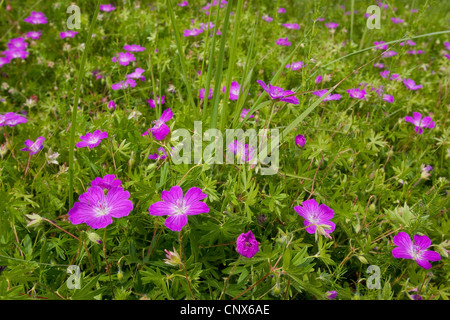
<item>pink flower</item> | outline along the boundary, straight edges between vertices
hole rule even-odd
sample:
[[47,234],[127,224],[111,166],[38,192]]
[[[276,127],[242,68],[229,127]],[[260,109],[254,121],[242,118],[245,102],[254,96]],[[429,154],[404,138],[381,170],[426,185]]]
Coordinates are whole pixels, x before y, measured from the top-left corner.
[[297,97],[293,96],[294,92],[287,90],[285,91],[283,88],[271,85],[269,80],[269,82],[267,86],[262,80],[257,80],[257,82],[269,95],[273,100],[277,100],[282,101],[296,105],[300,103]]
[[207,197],[207,195],[203,193],[200,188],[194,187],[190,188],[183,197],[183,192],[180,186],[174,186],[168,191],[164,190],[161,195],[162,201],[154,203],[149,207],[149,215],[163,216],[167,215],[169,216],[165,221],[165,226],[170,230],[179,232],[187,224],[189,215],[196,215],[209,212],[209,208],[207,204],[201,201]]
[[31,140],[27,139],[24,144],[26,145],[26,147],[20,150],[22,151],[31,152],[28,154],[32,155],[37,154],[43,147],[43,143],[45,140],[45,138],[41,136],[37,138],[35,142],[34,142]]
[[384,94],[382,99],[385,101],[390,102],[388,103],[393,103],[394,101],[394,96],[386,94]]
[[103,177],[104,178],[98,177],[97,177],[91,182],[91,186],[97,186],[103,189],[108,190],[109,190],[116,187],[121,187],[121,181],[115,178],[117,177],[113,174],[108,174]]
[[126,45],[122,48],[125,50],[131,52],[141,52],[146,50],[146,48],[135,44],[131,44],[133,45]]
[[389,80],[401,81],[400,75],[398,74],[392,74],[391,78]]
[[397,52],[390,50],[391,51],[384,52],[382,55],[382,57],[391,57],[397,55]]
[[37,40],[41,37],[42,33],[41,31],[29,31],[26,35],[27,38],[30,39]]
[[[157,153],[151,154],[148,157],[148,159],[159,160],[163,160],[167,158],[168,156],[166,152],[164,147],[159,147]],[[172,147],[172,150],[176,149],[174,148],[176,147]]]
[[[329,95],[322,100],[324,101],[339,100],[341,99],[341,95],[339,94],[331,94]],[[329,91],[326,89],[322,89],[324,90],[320,90],[312,93],[320,98],[321,97]]]
[[381,72],[380,71],[380,75],[384,78],[387,79],[389,75],[390,71],[386,70]]
[[394,258],[398,258],[409,259],[415,260],[418,265],[425,269],[429,269],[433,267],[429,261],[440,261],[441,259],[440,254],[434,251],[427,250],[431,245],[431,240],[425,235],[422,236],[418,235],[414,235],[414,242],[412,242],[410,236],[405,232],[400,232],[393,238],[393,242],[397,247],[392,250],[392,254]]
[[282,46],[291,46],[291,42],[289,42],[287,37],[285,38],[281,38],[276,41],[276,44]]
[[188,29],[184,30],[183,36],[186,37],[192,36],[196,36],[204,32],[203,31],[202,29],[197,29],[195,28],[191,30]]
[[111,109],[115,110],[116,106],[115,102],[112,100],[110,100],[108,104],[108,109],[111,110]]
[[300,28],[300,26],[296,23],[290,23],[286,24],[283,24],[281,25],[289,29],[299,30]]
[[153,136],[156,140],[163,140],[170,131],[170,128],[164,123],[172,119],[173,115],[173,111],[169,108],[163,112],[161,116],[158,120],[154,121],[154,126],[143,133],[141,136],[144,136],[151,132]]
[[317,84],[319,84],[321,81],[322,83],[323,77],[320,75],[316,77],[315,82]]
[[188,6],[188,1],[184,1],[178,4],[177,5],[181,7],[185,7]]
[[300,147],[303,148],[305,146],[306,142],[306,137],[302,135],[297,135],[295,138],[295,144]]
[[124,81],[120,81],[119,83],[113,84],[112,83],[111,87],[113,90],[124,89],[130,87],[134,87],[137,85],[135,81],[132,79],[128,79]]
[[9,40],[7,44],[8,49],[11,50],[16,50],[23,51],[28,47],[28,43],[26,42],[24,38],[20,37],[18,38],[14,38]]
[[127,66],[131,61],[135,61],[136,59],[136,58],[132,53],[128,52],[121,52],[118,54],[119,55],[112,58],[112,62],[116,63],[118,61],[120,65]]
[[252,258],[258,251],[259,253],[259,246],[258,242],[255,238],[254,235],[251,230],[246,233],[244,233],[240,234],[236,241],[236,249],[238,253],[242,256],[249,258]]
[[272,22],[273,20],[274,19],[266,14],[265,13],[262,17],[263,20],[267,22]]
[[403,23],[404,21],[403,19],[392,17],[391,20],[393,23],[398,24]]
[[113,5],[109,4],[101,4],[99,8],[99,10],[106,12],[110,12],[115,10],[116,9]]
[[385,50],[389,47],[387,46],[389,45],[385,44],[385,41],[376,41],[375,40],[374,45],[376,45],[376,48],[374,49],[381,50]]
[[328,291],[326,294],[327,299],[332,300],[336,298],[337,296],[337,292],[335,291]]
[[298,70],[304,67],[304,63],[301,61],[297,61],[299,62],[295,62],[291,64],[288,64],[284,67],[287,68],[288,68],[293,71]]
[[60,33],[60,37],[61,39],[68,38],[72,38],[77,34],[79,33],[77,31],[69,30],[68,31],[62,32]]
[[103,132],[100,130],[96,130],[92,133],[86,133],[86,135],[82,136],[80,136],[81,141],[76,144],[76,147],[80,148],[85,147],[89,147],[89,149],[96,147],[100,144],[101,140],[106,138],[108,137],[108,133],[107,132]]
[[286,9],[281,7],[278,9],[278,13],[286,13]]
[[416,85],[414,81],[415,80],[409,79],[403,79],[403,82],[406,87],[410,90],[417,90],[422,88],[424,86],[422,85]]
[[[230,84],[229,100],[238,100],[240,90],[240,86],[238,82],[234,81]],[[223,93],[225,93],[226,89],[226,87],[223,87],[222,90]]]
[[[246,109],[244,107],[241,113],[241,119],[245,119],[245,118],[250,110],[251,109]],[[253,114],[249,116],[248,119],[254,118],[254,115]]]
[[[205,100],[205,88],[201,88],[199,94],[199,98],[203,100],[204,98]],[[213,96],[213,90],[211,87],[209,91],[208,99],[211,99]]]
[[411,123],[415,125],[415,130],[418,134],[422,134],[423,132],[423,128],[429,128],[431,129],[435,127],[435,122],[433,122],[431,117],[424,117],[422,120],[422,116],[421,113],[417,112],[413,112],[413,117],[407,116],[405,116],[405,121]]
[[157,104],[159,104],[163,105],[165,102],[165,96],[161,96],[160,98],[157,94],[156,99],[156,101],[153,99],[146,100],[147,104],[148,102],[151,108],[155,108]]
[[230,152],[237,156],[238,161],[239,165],[242,161],[246,162],[249,162],[254,159],[255,155],[255,150],[252,146],[248,144],[244,144],[236,140],[232,142],[227,147]]
[[9,57],[0,57],[0,68],[5,65],[10,63],[11,62],[11,58]]
[[4,56],[5,54],[5,58],[11,60],[20,58],[21,59],[25,59],[28,57],[29,53],[29,52],[22,50],[8,50],[3,52]]
[[336,29],[338,27],[339,23],[325,23],[325,26],[330,29]]
[[11,112],[9,112],[5,114],[4,115],[0,114],[0,127],[4,126],[8,126],[13,127],[19,124],[28,122],[27,121],[27,119],[21,115]]
[[311,199],[302,202],[302,206],[295,206],[294,209],[299,215],[305,219],[304,224],[306,228],[307,233],[312,234],[316,233],[317,228],[319,227],[327,234],[332,233],[335,229],[335,223],[329,220],[334,217],[334,211],[330,208],[324,204],[322,204],[319,206],[315,199]]
[[126,76],[127,79],[140,79],[141,81],[145,81],[145,76],[142,75],[143,72],[145,72],[145,70],[140,68],[136,68],[135,71],[127,75]]
[[349,93],[350,97],[358,99],[364,99],[366,94],[366,91],[364,89],[354,88],[352,89],[348,89],[347,92]]
[[406,42],[402,42],[401,41],[400,46],[408,45],[410,46],[414,46],[417,44],[411,40],[407,40]]
[[375,63],[373,66],[381,69],[384,68],[384,64],[382,63]]
[[108,190],[105,197],[105,192],[100,186],[91,186],[86,193],[80,195],[79,202],[74,203],[74,206],[68,211],[69,221],[75,225],[85,223],[92,228],[95,229],[105,228],[113,222],[113,218],[120,218],[128,215],[133,209],[133,203],[129,200],[130,194],[129,192],[120,187],[114,187]]
[[28,17],[24,19],[25,22],[36,25],[37,24],[47,24],[47,20],[43,12],[36,12],[32,11]]

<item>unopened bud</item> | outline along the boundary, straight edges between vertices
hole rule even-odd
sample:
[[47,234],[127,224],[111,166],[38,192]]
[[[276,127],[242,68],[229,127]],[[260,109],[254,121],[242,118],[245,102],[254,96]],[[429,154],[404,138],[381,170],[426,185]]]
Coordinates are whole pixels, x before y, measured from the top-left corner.
[[166,249],[165,250],[167,259],[163,259],[164,262],[172,266],[177,266],[181,263],[181,259],[174,247],[173,251],[174,250],[173,252]]
[[33,226],[37,226],[42,220],[42,217],[38,215],[33,213],[33,214],[26,215],[30,220],[27,225],[27,227]]

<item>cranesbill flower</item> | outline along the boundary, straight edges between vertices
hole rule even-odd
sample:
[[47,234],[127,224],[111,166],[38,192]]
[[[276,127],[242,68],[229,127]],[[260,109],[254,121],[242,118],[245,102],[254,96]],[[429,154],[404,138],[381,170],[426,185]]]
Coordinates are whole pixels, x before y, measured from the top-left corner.
[[[341,95],[339,94],[329,94],[328,96],[323,99],[323,101],[339,100],[341,99]],[[320,90],[313,92],[313,94],[319,97],[321,97],[329,91],[327,89],[323,89],[321,90]]]
[[304,224],[306,228],[307,233],[312,234],[316,233],[317,230],[324,235],[328,235],[335,230],[335,223],[329,220],[334,217],[334,211],[330,208],[324,204],[322,204],[319,206],[315,199],[303,201],[301,206],[295,206],[294,209],[299,215],[305,219]]
[[415,46],[416,44],[415,42],[411,40],[406,40],[408,41],[402,42],[401,41],[400,46],[408,45],[411,46]]
[[42,33],[41,31],[30,31],[26,34],[26,38],[30,39],[37,40],[41,37]]
[[200,23],[200,28],[203,30],[209,30],[214,28],[214,24],[211,22],[207,23]]
[[431,244],[431,240],[425,235],[422,236],[418,235],[413,236],[414,242],[412,242],[410,236],[405,232],[400,232],[393,238],[393,242],[397,247],[392,250],[392,255],[396,258],[410,259],[415,260],[417,264],[421,267],[425,269],[430,269],[432,266],[429,261],[437,261],[441,260],[440,254],[434,251],[427,250]]
[[72,38],[77,34],[79,33],[77,31],[69,30],[68,31],[62,32],[60,33],[60,37],[61,39],[68,38]]
[[405,121],[411,123],[415,125],[415,130],[418,134],[422,134],[423,132],[423,128],[429,128],[431,129],[435,127],[435,122],[433,122],[431,117],[427,116],[422,119],[422,116],[420,112],[413,112],[413,117],[407,116],[405,116]]
[[387,101],[385,102],[393,103],[394,101],[394,96],[386,94],[384,94],[382,100]]
[[187,29],[185,29],[183,35],[184,37],[195,36],[199,35],[199,34],[203,33],[203,30],[201,29],[197,29],[195,28],[191,30]]
[[411,50],[406,53],[413,55],[420,54],[422,54],[426,53],[422,50]]
[[75,225],[85,223],[92,228],[95,229],[105,228],[113,222],[113,218],[120,218],[128,215],[133,209],[133,203],[129,200],[130,194],[129,192],[120,187],[114,187],[108,190],[106,194],[102,188],[98,186],[92,186],[87,191],[87,192],[79,196],[79,202],[74,203],[74,206],[68,211],[69,221]]
[[255,150],[252,146],[248,144],[244,144],[236,140],[235,140],[228,145],[228,149],[229,151],[237,156],[237,158],[245,162],[249,162],[254,159],[255,155]]
[[334,22],[330,23],[325,23],[325,26],[330,29],[336,29],[339,25],[339,23],[335,23]]
[[113,5],[109,4],[101,4],[99,8],[100,11],[109,12],[114,11],[116,9]]
[[45,13],[40,12],[36,12],[32,11],[28,17],[24,19],[25,22],[36,25],[37,24],[47,24],[47,19],[44,14]]
[[13,127],[19,124],[28,122],[27,121],[27,120],[24,116],[11,112],[9,112],[3,115],[0,114],[0,127],[3,126],[8,126]]
[[403,79],[401,79],[399,74],[392,74],[390,78],[390,80],[400,81]]
[[19,58],[20,59],[25,59],[28,57],[29,53],[29,52],[22,50],[6,50],[8,51],[4,51],[3,53],[7,59],[11,60]]
[[80,136],[81,141],[76,144],[76,147],[80,148],[84,147],[88,147],[91,149],[98,146],[100,144],[101,140],[106,138],[108,137],[108,133],[107,132],[103,132],[100,130],[96,130],[92,133],[86,133],[86,135],[82,136]]
[[8,57],[0,57],[0,68],[5,65],[10,63],[11,61],[12,60]]
[[450,42],[444,42],[444,47],[445,45],[446,50],[450,50]]
[[390,71],[386,70],[381,72],[380,71],[380,75],[384,78],[387,79],[389,75]]
[[[250,110],[251,109],[246,109],[244,107],[241,113],[241,119],[244,119],[247,115]],[[253,118],[254,118],[254,115],[253,114],[249,116],[248,119]]]
[[291,42],[289,42],[287,37],[285,38],[281,38],[276,41],[276,44],[282,46],[291,46]]
[[351,98],[362,99],[364,99],[366,94],[366,91],[363,89],[355,88],[351,88],[353,89],[348,89],[347,91],[349,94]]
[[108,104],[108,109],[111,110],[111,109],[115,110],[116,106],[115,102],[112,100],[110,100]]
[[248,258],[252,258],[258,251],[259,253],[259,244],[251,230],[246,233],[243,233],[239,235],[236,241],[237,251],[240,255]]
[[24,144],[26,145],[26,148],[21,149],[21,151],[31,152],[28,154],[32,155],[36,154],[41,150],[43,149],[43,143],[45,140],[45,138],[41,136],[37,138],[35,142],[34,142],[31,140],[27,139]]
[[125,50],[131,52],[141,52],[146,50],[146,48],[135,44],[131,44],[133,45],[126,45],[122,48]]
[[382,55],[382,57],[386,58],[391,57],[397,55],[397,52],[390,50],[391,51],[384,52]]
[[177,5],[181,7],[185,7],[188,6],[188,1],[184,1],[178,4]]
[[153,136],[156,140],[163,140],[170,131],[170,128],[164,123],[172,119],[173,115],[173,111],[169,108],[162,113],[161,117],[157,120],[153,122],[154,126],[143,133],[141,136],[144,136],[151,132]]
[[278,9],[278,13],[286,13],[286,9],[281,7]]
[[145,81],[145,76],[142,75],[143,72],[145,72],[145,70],[140,68],[136,68],[135,71],[127,75],[126,76],[127,79],[140,79],[141,81]]
[[131,61],[135,61],[136,59],[136,58],[132,53],[128,52],[119,52],[118,56],[116,56],[112,58],[112,62],[116,63],[118,61],[120,65],[127,66]]
[[113,174],[108,174],[103,177],[104,178],[98,177],[97,177],[92,181],[91,182],[91,186],[97,186],[103,189],[108,190],[109,190],[115,187],[121,187],[121,181],[115,178],[117,177]]
[[382,69],[383,67],[384,69],[384,64],[382,63],[378,63],[380,62],[376,63],[372,66]]
[[302,61],[297,61],[299,62],[295,62],[291,64],[288,64],[284,67],[287,68],[288,68],[293,71],[298,70],[302,68],[303,68],[304,64]]
[[[238,100],[239,96],[240,86],[238,82],[234,81],[230,84],[229,100]],[[222,90],[223,93],[225,93],[226,89],[226,87],[223,87]]]
[[[203,100],[204,98],[205,100],[205,88],[201,88],[199,94],[199,98]],[[211,87],[209,91],[208,99],[211,99],[213,96],[213,90]]]
[[424,86],[422,85],[416,85],[415,81],[411,79],[403,79],[403,82],[406,87],[410,90],[417,90],[422,88]]
[[332,300],[336,298],[337,294],[337,292],[335,291],[328,291],[326,294],[326,298],[330,300]]
[[7,46],[9,50],[24,50],[28,47],[28,43],[26,42],[24,38],[20,37],[18,38],[14,38],[9,40],[7,44]]
[[183,190],[178,186],[174,186],[168,191],[164,190],[161,195],[163,201],[159,201],[153,204],[149,207],[149,215],[163,216],[167,215],[169,216],[165,221],[165,226],[170,230],[179,232],[188,222],[188,215],[196,215],[209,212],[209,208],[207,204],[201,201],[208,196],[202,192],[200,188],[193,187],[188,190],[183,197]]
[[296,105],[300,103],[297,97],[293,96],[288,96],[291,95],[295,93],[287,89],[286,92],[283,88],[271,85],[269,80],[269,82],[267,86],[262,80],[257,80],[257,82],[269,95],[273,100],[277,100],[282,101]]
[[286,23],[288,24],[283,24],[281,25],[287,28],[287,29],[291,29],[298,30],[300,29],[300,26],[296,23]]
[[306,137],[302,135],[297,135],[295,138],[295,144],[300,147],[303,148],[305,146],[306,142]]
[[128,79],[124,81],[120,81],[119,83],[113,84],[112,83],[111,87],[113,90],[124,89],[129,87],[131,88],[136,86],[138,84],[132,79]]
[[315,80],[315,83],[318,84],[321,82],[322,82],[323,78],[321,75],[318,75]]
[[386,50],[388,47],[388,45],[384,43],[386,42],[384,41],[375,41],[374,44],[376,46],[375,49],[380,50]]
[[403,23],[404,21],[404,20],[400,18],[392,17],[391,20],[393,23],[398,24]]
[[160,98],[157,94],[156,98],[156,102],[155,99],[150,99],[146,100],[147,104],[148,102],[151,108],[155,108],[157,104],[163,105],[165,102],[165,96],[161,96]]
[[263,20],[267,22],[272,22],[273,20],[274,19],[266,14],[265,13],[262,17]]
[[[148,157],[148,159],[157,160],[163,160],[167,158],[168,156],[166,152],[164,147],[159,147],[158,150],[158,152],[153,153],[155,154],[150,154]],[[172,147],[172,150],[175,150],[175,147]],[[170,153],[171,156],[172,154],[172,152],[168,152]]]

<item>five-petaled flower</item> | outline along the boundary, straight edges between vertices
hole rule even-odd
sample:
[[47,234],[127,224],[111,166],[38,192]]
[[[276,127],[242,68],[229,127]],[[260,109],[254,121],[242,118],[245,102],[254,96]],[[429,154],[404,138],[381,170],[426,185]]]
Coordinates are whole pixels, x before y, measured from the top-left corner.
[[262,80],[257,80],[257,82],[269,95],[273,100],[277,100],[282,101],[296,105],[300,103],[297,97],[293,96],[294,92],[287,90],[285,91],[283,88],[271,85],[269,80],[269,82],[267,86]]
[[163,105],[165,102],[165,97],[164,95],[160,97],[157,94],[156,99],[149,99],[145,101],[149,104],[149,105],[151,108],[155,108],[157,104]]
[[33,155],[38,153],[43,147],[43,143],[45,140],[45,138],[41,136],[34,141],[27,139],[24,144],[26,145],[26,148],[21,149],[21,151],[31,152],[29,154],[29,155]]
[[408,88],[410,90],[417,90],[422,88],[424,86],[422,85],[417,85],[414,80],[410,79],[403,79],[403,82],[406,88]]
[[414,242],[412,242],[410,236],[405,232],[400,232],[393,238],[393,242],[397,247],[392,250],[392,254],[394,258],[398,258],[409,259],[415,260],[419,266],[425,269],[430,269],[432,266],[429,261],[437,261],[442,260],[438,252],[427,250],[431,245],[431,240],[425,235],[422,236],[418,235],[413,235]]
[[102,188],[98,186],[91,186],[87,191],[87,192],[79,196],[79,202],[75,202],[73,207],[68,211],[69,221],[75,225],[85,223],[94,229],[104,228],[113,222],[113,218],[120,218],[128,215],[133,209],[133,205],[129,198],[131,194],[120,187],[114,187],[108,190],[106,194]]
[[104,178],[98,177],[97,177],[91,182],[91,186],[97,186],[102,188],[103,189],[109,190],[115,187],[121,187],[121,182],[119,179],[118,180],[114,174],[108,174],[103,177]]
[[136,58],[132,53],[128,52],[119,52],[117,56],[115,56],[112,58],[112,62],[116,63],[118,61],[120,65],[125,66],[127,66],[131,61],[135,61],[136,59]]
[[170,131],[170,128],[164,123],[172,119],[173,115],[173,111],[169,108],[162,113],[161,117],[157,120],[153,122],[154,126],[143,133],[141,136],[144,136],[151,132],[153,136],[156,140],[163,140]]
[[236,241],[237,252],[241,255],[248,258],[252,258],[258,251],[259,253],[259,244],[251,230],[246,233],[243,233],[239,235]]
[[306,142],[306,137],[302,135],[297,135],[295,138],[295,144],[300,147],[303,148],[305,146]]
[[196,215],[209,212],[209,208],[207,204],[201,201],[207,197],[200,188],[193,187],[188,190],[183,197],[183,190],[178,186],[174,186],[168,191],[164,190],[161,194],[162,200],[152,204],[149,208],[149,215],[163,216],[167,215],[169,216],[165,221],[165,226],[170,230],[179,232],[188,222],[188,215]]
[[304,224],[306,228],[307,233],[313,234],[317,231],[323,235],[327,236],[335,230],[335,223],[329,220],[334,217],[334,211],[330,208],[324,204],[321,204],[320,207],[314,198],[309,200],[303,201],[301,206],[295,206],[294,209],[299,215],[305,219]]
[[82,136],[80,136],[81,141],[76,144],[76,147],[80,148],[84,147],[88,147],[91,149],[98,146],[100,144],[101,140],[106,138],[108,137],[108,133],[107,132],[103,132],[100,130],[96,130],[92,133],[86,133],[86,135]]
[[287,37],[285,38],[281,38],[276,41],[276,44],[282,46],[290,46],[291,44],[291,42],[289,42]]
[[422,114],[419,112],[413,112],[413,117],[407,116],[405,116],[405,121],[411,123],[415,125],[415,130],[418,134],[422,134],[423,132],[423,128],[429,128],[431,129],[435,127],[435,122],[431,120],[433,119],[431,117],[427,116],[422,119]]
[[[234,81],[232,81],[230,85],[229,99],[232,100],[238,100],[239,96],[240,86],[238,82]],[[225,93],[226,89],[226,87],[223,87],[222,90],[223,93]]]

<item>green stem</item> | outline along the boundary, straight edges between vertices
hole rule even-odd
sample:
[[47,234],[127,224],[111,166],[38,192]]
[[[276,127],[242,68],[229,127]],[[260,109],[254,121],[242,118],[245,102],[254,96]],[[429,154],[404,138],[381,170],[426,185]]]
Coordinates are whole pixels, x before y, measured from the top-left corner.
[[76,90],[74,100],[74,105],[72,111],[72,120],[70,137],[69,146],[69,207],[71,208],[73,205],[74,177],[74,159],[75,137],[77,116],[78,102],[79,104],[80,89],[84,75],[84,70],[87,53],[88,53],[90,48],[92,35],[96,22],[99,10],[100,4],[100,0],[97,0],[96,9],[93,16],[88,33],[86,41],[86,45],[83,53],[82,58],[78,72],[78,77]]

